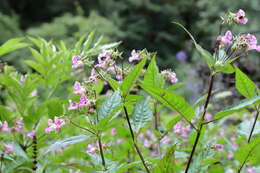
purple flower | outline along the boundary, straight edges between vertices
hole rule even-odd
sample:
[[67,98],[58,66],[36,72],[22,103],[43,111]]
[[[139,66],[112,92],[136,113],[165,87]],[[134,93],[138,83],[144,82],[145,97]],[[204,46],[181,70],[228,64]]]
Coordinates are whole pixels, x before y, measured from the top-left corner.
[[220,144],[216,144],[212,146],[214,147],[213,148],[220,152],[224,152],[224,145]]
[[87,151],[85,152],[92,154],[96,153],[98,151],[97,147],[93,144],[88,144],[87,149]]
[[3,152],[6,153],[15,153],[15,149],[13,145],[14,144],[9,143],[5,145],[4,148]]
[[5,120],[3,124],[0,128],[0,131],[6,132],[10,132],[11,130],[9,127],[7,120],[6,122]]
[[171,139],[167,136],[164,136],[161,140],[162,144],[170,144],[171,143]]
[[78,107],[78,103],[74,102],[71,100],[69,100],[69,105],[68,110],[76,110]]
[[94,66],[96,67],[100,67],[106,70],[115,63],[115,62],[112,56],[113,52],[112,50],[103,50],[103,52],[98,55],[98,64]]
[[33,139],[35,135],[35,131],[33,129],[31,132],[27,134],[27,136],[28,138]]
[[245,13],[241,8],[236,14],[235,20],[237,20],[235,21],[242,24],[246,24],[248,21],[249,20],[245,17]]
[[233,36],[231,31],[228,30],[225,34],[224,36],[218,38],[219,41],[221,45],[231,45],[233,43],[232,40]]
[[247,169],[247,173],[258,173],[256,171],[256,167],[251,167]]
[[186,61],[188,57],[187,56],[185,52],[183,51],[178,51],[176,55],[176,58],[180,61]]
[[79,56],[73,56],[72,58],[72,62],[73,66],[72,64],[72,69],[76,69],[80,67],[83,67],[84,65],[83,61],[80,60],[81,57]]
[[23,133],[23,129],[24,123],[23,122],[23,118],[21,118],[19,119],[14,121],[16,126],[14,127],[14,131],[18,133]]
[[234,153],[232,151],[228,151],[228,153],[227,158],[230,159],[234,158]]
[[50,119],[49,118],[48,123],[49,127],[45,129],[45,133],[48,134],[53,131],[58,131],[62,128],[61,127],[66,125],[65,121],[61,118],[60,117],[56,117],[55,115],[54,120],[54,121]]
[[84,94],[86,91],[87,90],[83,87],[82,87],[80,83],[76,81],[73,87],[74,89],[74,94]]
[[91,105],[89,99],[85,96],[81,96],[80,98],[80,102],[78,104],[79,109],[80,108],[87,107]]
[[138,53],[134,50],[132,50],[131,55],[129,58],[129,62],[138,61],[142,58],[141,57],[139,53]]
[[171,71],[172,70],[165,70],[161,72],[161,74],[165,79],[166,80],[170,82],[171,83],[177,83],[178,81],[177,76],[176,78],[176,73]]
[[185,126],[183,123],[182,119],[181,121],[180,121],[174,125],[173,129],[173,133],[174,133],[181,136],[181,137],[186,138],[188,137],[188,134],[191,130],[190,125]]

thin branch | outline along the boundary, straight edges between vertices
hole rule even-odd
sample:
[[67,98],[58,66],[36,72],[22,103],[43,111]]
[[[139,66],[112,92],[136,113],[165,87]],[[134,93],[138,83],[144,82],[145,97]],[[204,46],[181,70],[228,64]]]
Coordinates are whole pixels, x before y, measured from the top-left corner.
[[248,143],[250,143],[251,138],[253,134],[254,129],[259,115],[259,111],[257,108],[257,111],[254,121],[253,125],[251,129],[250,134],[248,138]]
[[192,148],[191,154],[190,154],[187,166],[185,170],[185,173],[188,173],[189,168],[192,161],[193,156],[195,152],[197,145],[198,144],[201,133],[203,127],[203,123],[205,118],[205,115],[207,111],[207,109],[211,96],[214,82],[215,74],[212,74],[210,79],[208,93],[206,101],[204,106],[204,110],[202,116],[200,120],[199,129],[197,132],[196,138]]
[[95,135],[96,135],[95,132],[91,131],[91,130],[81,126],[78,124],[74,122],[70,119],[68,120],[75,126],[83,130],[87,131],[92,134]]
[[98,136],[98,141],[100,153],[102,161],[102,164],[105,170],[106,170],[106,166],[105,159],[102,146],[101,138],[102,137]]

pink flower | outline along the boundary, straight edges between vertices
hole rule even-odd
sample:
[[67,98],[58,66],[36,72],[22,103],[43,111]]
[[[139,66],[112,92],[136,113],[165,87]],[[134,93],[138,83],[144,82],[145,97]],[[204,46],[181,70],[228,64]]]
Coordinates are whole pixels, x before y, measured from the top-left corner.
[[93,144],[88,144],[87,149],[88,150],[85,152],[90,153],[92,154],[97,152],[98,151],[96,146]]
[[171,71],[172,70],[164,70],[160,72],[162,73],[161,74],[165,79],[165,80],[169,81],[171,83],[177,83],[178,81],[177,76],[176,78],[176,73]]
[[110,134],[112,135],[110,136],[114,136],[118,133],[117,132],[115,128],[112,128]]
[[80,103],[79,101],[78,105],[80,108],[86,107],[91,105],[90,102],[86,96],[81,96],[80,99]]
[[247,169],[247,173],[256,173],[256,167],[251,167]]
[[216,144],[212,147],[215,149],[220,152],[224,152],[224,146],[221,144]]
[[61,118],[60,117],[56,117],[55,115],[54,119],[54,123],[53,120],[49,119],[48,122],[49,127],[45,129],[45,133],[48,134],[53,131],[59,131],[61,128],[62,127],[66,125],[65,121]]
[[247,120],[248,119],[248,115],[247,114],[243,114],[242,119],[243,120]]
[[112,56],[113,52],[112,50],[103,50],[103,52],[98,55],[98,64],[94,66],[99,67],[100,67],[106,70],[111,66],[113,65],[115,61],[114,60]]
[[184,126],[182,121],[180,121],[174,125],[173,129],[173,133],[174,133],[181,136],[181,137],[186,138],[188,137],[188,134],[191,130],[190,125]]
[[86,91],[87,90],[83,87],[82,87],[80,83],[76,81],[73,87],[74,89],[74,94],[84,94]]
[[227,158],[230,159],[234,158],[234,153],[232,151],[228,151],[228,153]]
[[15,126],[14,131],[18,133],[23,133],[23,129],[24,123],[23,122],[23,118],[20,118],[20,119],[13,121],[15,122]]
[[132,50],[131,55],[129,58],[129,62],[135,61],[139,61],[141,58],[140,54],[138,53],[134,50]]
[[31,132],[27,134],[27,136],[28,138],[33,139],[35,135],[35,131],[33,129]]
[[13,145],[14,144],[8,143],[10,144],[6,144],[4,147],[4,148],[3,152],[8,153],[15,153],[15,149]]
[[124,78],[123,77],[121,74],[117,74],[119,75],[116,75],[116,79],[119,81],[120,81]]
[[116,143],[118,144],[122,144],[124,141],[125,140],[121,138],[117,138],[119,139],[116,139]]
[[85,66],[84,65],[83,61],[80,60],[81,57],[79,56],[73,56],[72,58],[72,62],[73,66],[72,64],[72,69],[76,69],[77,68]]
[[249,21],[248,20],[245,16],[245,12],[241,9],[236,13],[236,18],[235,19],[238,23],[245,24]]
[[93,82],[98,80],[97,75],[98,77],[98,74],[94,68],[91,70],[91,74],[89,78],[90,81],[94,81]]
[[164,136],[161,140],[162,144],[170,144],[171,143],[171,139],[167,136]]
[[68,110],[76,110],[78,108],[78,104],[77,103],[72,101],[73,100],[69,100],[69,105]]
[[247,34],[246,37],[246,38],[248,42],[248,49],[251,50],[258,48],[257,47],[257,40],[255,36],[251,34]]
[[6,122],[5,120],[3,124],[0,128],[0,131],[6,132],[10,132],[11,130],[9,127],[7,120]]
[[233,36],[231,31],[228,30],[225,34],[224,36],[220,37],[220,44],[227,45],[231,45],[232,44],[232,40]]
[[214,120],[213,119],[213,118],[211,114],[210,113],[206,113],[205,115],[205,119],[208,121]]

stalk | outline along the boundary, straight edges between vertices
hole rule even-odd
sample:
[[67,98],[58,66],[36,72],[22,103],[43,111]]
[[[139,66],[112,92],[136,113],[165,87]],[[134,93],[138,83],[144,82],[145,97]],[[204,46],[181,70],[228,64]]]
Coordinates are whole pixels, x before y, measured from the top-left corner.
[[134,133],[131,125],[130,120],[126,107],[124,105],[124,110],[128,124],[130,132],[134,146],[143,164],[143,166],[144,166],[147,173],[151,173],[148,167],[145,162],[144,157],[143,157],[141,152],[139,148],[136,143]]
[[102,160],[102,164],[105,169],[106,169],[106,166],[105,159],[102,146],[101,138],[102,137],[98,136],[98,142],[99,146],[100,154]]
[[259,111],[257,108],[257,111],[254,121],[253,125],[251,129],[250,134],[248,138],[248,142],[249,144],[251,139],[256,123],[259,115]]
[[202,129],[204,125],[204,120],[205,116],[208,106],[211,96],[214,82],[215,74],[212,74],[210,80],[209,85],[208,92],[205,104],[204,103],[204,108],[202,116],[199,123],[199,130],[198,128],[197,133],[195,141],[192,148],[191,154],[190,154],[187,166],[185,170],[185,173],[188,173],[188,171],[190,167],[190,165],[192,161],[193,156],[196,150],[197,144],[198,144]]

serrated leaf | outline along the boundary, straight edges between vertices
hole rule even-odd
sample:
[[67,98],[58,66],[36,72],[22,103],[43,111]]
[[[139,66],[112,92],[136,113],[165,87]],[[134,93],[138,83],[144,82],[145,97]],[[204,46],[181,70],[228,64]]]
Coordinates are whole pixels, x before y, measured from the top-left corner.
[[98,119],[100,120],[109,115],[113,112],[115,108],[119,106],[121,103],[121,98],[119,90],[116,90],[113,94],[106,99],[98,109]]
[[257,89],[257,85],[245,74],[238,68],[236,68],[236,81],[235,86],[236,84],[236,88],[244,97],[249,98],[251,98],[255,96],[256,94]]
[[155,60],[156,57],[155,54],[151,61],[146,71],[146,73],[144,77],[144,84],[152,86],[158,88],[163,88],[164,86],[164,80],[162,76],[160,75],[159,70],[158,68]]
[[239,104],[234,104],[234,105],[227,108],[222,111],[219,112],[214,115],[214,116],[215,119],[219,119],[225,117],[225,116],[237,111],[238,111],[247,107],[251,106],[256,103],[260,101],[260,96],[257,96],[249,99],[245,99],[238,103]]
[[88,139],[90,137],[86,135],[77,135],[79,136],[74,136],[65,138],[61,140],[56,141],[55,143],[48,147],[47,151],[44,153],[52,152],[60,148],[64,148],[77,143],[82,142]]
[[135,67],[128,75],[123,81],[121,85],[121,90],[123,95],[126,96],[131,88],[134,84],[135,82],[138,78],[143,68],[146,63],[146,61],[148,57],[149,56],[145,56],[138,65],[135,66]]
[[142,84],[141,87],[152,96],[159,101],[165,106],[172,110],[176,111],[177,112],[187,121],[191,120],[194,116],[195,114],[195,112],[192,106],[189,105],[183,97],[176,94],[176,93],[161,89],[148,86]]
[[153,116],[152,110],[151,109],[148,104],[149,99],[148,97],[138,102],[135,106],[134,111],[132,117],[134,126],[134,130],[135,132],[139,132],[140,129],[145,126],[145,124],[151,120]]

